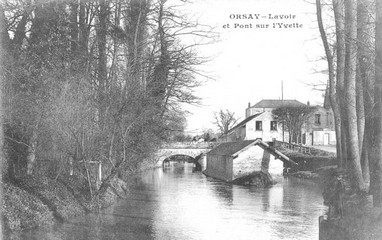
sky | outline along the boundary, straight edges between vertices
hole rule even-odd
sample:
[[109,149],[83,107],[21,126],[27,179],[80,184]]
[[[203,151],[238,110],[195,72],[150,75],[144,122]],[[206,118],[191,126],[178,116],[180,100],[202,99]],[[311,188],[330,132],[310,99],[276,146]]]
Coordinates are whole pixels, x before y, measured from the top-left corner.
[[[315,5],[305,0],[194,0],[194,4],[188,4],[182,11],[192,18],[197,18],[200,23],[215,27],[214,31],[219,34],[219,40],[212,44],[197,49],[199,55],[213,59],[199,68],[213,78],[213,80],[200,79],[205,83],[195,91],[196,95],[202,99],[202,106],[183,106],[190,113],[187,118],[188,122],[186,130],[191,135],[210,129],[218,130],[214,123],[214,112],[227,109],[234,112],[239,121],[245,119],[245,111],[250,101],[252,105],[264,99],[281,99],[281,86],[283,81],[283,93],[284,99],[295,99],[304,103],[308,101],[314,105],[323,104],[323,92],[315,90],[313,84],[327,83],[327,75],[317,72],[325,68],[325,61],[318,61],[324,57],[324,52],[318,30],[315,12]],[[268,24],[268,28],[257,28],[256,24]]]

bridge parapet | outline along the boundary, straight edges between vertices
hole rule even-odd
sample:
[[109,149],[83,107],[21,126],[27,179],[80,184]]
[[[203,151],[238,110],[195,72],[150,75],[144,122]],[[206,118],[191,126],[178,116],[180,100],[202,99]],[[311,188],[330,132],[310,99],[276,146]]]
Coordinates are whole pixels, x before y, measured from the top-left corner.
[[162,146],[162,149],[211,149],[217,146],[218,143],[214,142],[172,142],[174,143],[169,143]]

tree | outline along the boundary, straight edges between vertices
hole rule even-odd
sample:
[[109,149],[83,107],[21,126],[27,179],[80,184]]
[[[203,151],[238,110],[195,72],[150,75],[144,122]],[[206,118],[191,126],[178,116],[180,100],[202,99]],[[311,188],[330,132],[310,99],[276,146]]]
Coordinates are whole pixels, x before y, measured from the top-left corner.
[[345,93],[347,104],[345,104],[346,116],[348,122],[346,132],[347,130],[347,148],[348,152],[347,157],[353,171],[354,183],[360,190],[364,190],[366,188],[363,180],[360,157],[359,138],[359,134],[356,104],[356,85],[357,47],[356,38],[357,40],[357,1],[351,0],[345,2],[345,30],[347,39],[346,43],[345,68]]
[[375,24],[376,28],[375,33],[375,54],[376,52],[375,61],[375,88],[374,97],[375,103],[374,136],[374,152],[373,156],[371,160],[371,168],[372,172],[370,181],[373,182],[372,188],[373,198],[373,202],[374,206],[378,207],[382,206],[382,122],[382,94],[382,54],[382,0],[376,0],[376,20]]
[[[320,15],[321,2],[316,0],[320,32],[328,62],[329,74],[329,83],[335,85],[336,91],[334,95],[337,100],[337,104],[332,104],[333,110],[340,109],[340,132],[336,130],[337,135],[341,136],[337,144],[341,144],[341,149],[337,147],[338,167],[347,170],[350,174],[354,189],[364,192],[367,188],[370,174],[370,192],[373,196],[375,206],[381,205],[382,200],[380,187],[382,182],[380,163],[381,156],[379,143],[381,138],[380,129],[381,116],[379,114],[379,103],[381,94],[378,90],[378,66],[382,64],[373,56],[378,56],[378,34],[379,24],[373,19],[379,19],[373,15],[378,15],[381,6],[375,6],[372,0],[347,1],[339,0],[333,0],[333,10],[335,21],[335,34],[336,40],[333,44],[332,48],[336,53],[334,61],[330,48]],[[336,74],[336,81],[332,81],[334,70]]]
[[337,160],[337,166],[342,169],[344,160],[343,161],[342,149],[341,134],[342,136],[341,125],[341,116],[340,103],[341,99],[336,89],[336,81],[335,76],[336,76],[334,63],[334,59],[328,39],[324,27],[322,17],[322,8],[320,0],[316,0],[317,20],[321,38],[322,40],[328,65],[328,88],[327,86],[329,97],[330,103],[333,110],[336,138]]
[[372,119],[374,100],[373,88],[374,82],[373,64],[374,52],[373,53],[374,43],[373,34],[375,30],[372,17],[369,10],[373,8],[374,0],[359,0],[357,8],[357,43],[358,47],[357,58],[357,113],[358,127],[360,134],[361,165],[364,178],[366,184],[370,185],[370,172],[369,165],[370,147],[372,143],[372,138],[373,132]]
[[[198,98],[194,93],[194,88],[201,84],[193,75],[200,73],[196,67],[206,60],[196,54],[196,48],[205,41],[199,41],[195,44],[184,44],[181,36],[188,34],[201,39],[210,39],[210,28],[199,24],[179,14],[175,7],[163,0],[141,1],[102,0],[97,2],[81,0],[48,1],[44,0],[32,1],[6,1],[0,5],[1,49],[7,52],[10,57],[7,62],[0,62],[6,76],[3,91],[6,95],[4,104],[5,142],[10,157],[14,163],[22,161],[22,167],[15,170],[33,175],[34,159],[46,158],[68,168],[68,161],[74,162],[80,172],[79,176],[88,182],[90,190],[94,189],[98,192],[95,196],[103,193],[117,175],[138,169],[143,161],[147,161],[160,145],[185,129],[184,112],[179,107],[180,103],[197,104]],[[90,163],[102,163],[104,176],[101,184],[94,184],[101,181],[91,170]]]
[[212,122],[217,126],[219,131],[221,135],[228,133],[228,132],[237,122],[237,120],[235,116],[235,113],[230,111],[227,108],[225,111],[221,110],[219,112],[215,112],[214,115],[214,120],[216,121]]
[[303,124],[304,124],[306,120],[309,113],[311,113],[313,108],[306,106],[305,108],[304,106],[300,107],[290,107],[286,106],[284,107],[280,107],[273,110],[272,113],[273,114],[277,116],[277,120],[281,123],[285,124],[285,126],[289,134],[289,142],[301,143],[301,137]]

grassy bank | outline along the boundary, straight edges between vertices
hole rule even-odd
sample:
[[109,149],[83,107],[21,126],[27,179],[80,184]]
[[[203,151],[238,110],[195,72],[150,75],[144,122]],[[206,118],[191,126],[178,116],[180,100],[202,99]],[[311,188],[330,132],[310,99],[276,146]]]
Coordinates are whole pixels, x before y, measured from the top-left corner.
[[320,184],[324,184],[326,177],[332,173],[336,168],[336,158],[335,154],[317,149],[312,150],[310,153],[295,152],[280,146],[277,149],[287,156],[299,165],[287,165],[288,170],[287,175],[298,178],[303,179],[309,180]]
[[36,174],[28,176],[24,175],[3,181],[3,194],[2,219],[3,229],[10,231],[20,230],[32,228],[57,221],[66,221],[73,217],[92,211],[96,211],[100,208],[106,207],[115,202],[117,198],[122,197],[126,194],[127,189],[126,182],[119,179],[115,180],[105,193],[101,196],[92,198],[87,184],[75,176],[67,176],[55,178],[39,174]]

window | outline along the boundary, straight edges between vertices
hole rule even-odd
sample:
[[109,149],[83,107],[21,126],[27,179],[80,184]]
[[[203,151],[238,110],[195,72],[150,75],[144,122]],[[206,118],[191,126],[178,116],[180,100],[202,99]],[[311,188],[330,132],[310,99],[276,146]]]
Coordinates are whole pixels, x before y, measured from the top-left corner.
[[315,124],[316,124],[320,125],[321,123],[320,118],[320,114],[315,114]]
[[262,121],[256,121],[256,129],[257,131],[261,131],[262,129]]
[[277,131],[277,121],[271,121],[270,124],[270,130],[273,131]]

